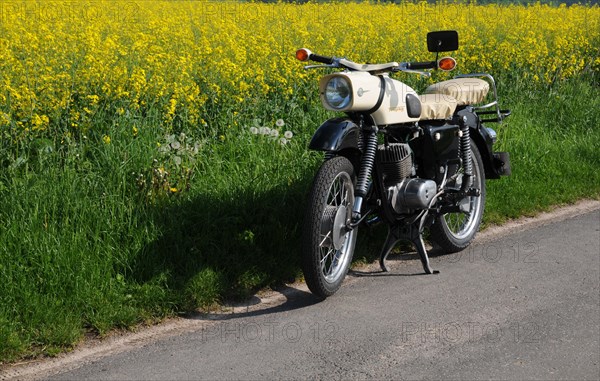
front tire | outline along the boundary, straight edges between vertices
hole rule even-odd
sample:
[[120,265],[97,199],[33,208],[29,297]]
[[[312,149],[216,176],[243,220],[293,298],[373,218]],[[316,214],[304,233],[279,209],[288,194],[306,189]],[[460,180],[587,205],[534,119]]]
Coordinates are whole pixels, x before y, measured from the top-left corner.
[[[484,210],[486,193],[485,184],[485,174],[482,160],[478,148],[471,139],[473,182],[471,187],[480,189],[480,196],[468,196],[463,201],[468,204],[468,212],[464,213],[448,213],[437,217],[430,229],[430,238],[436,243],[448,254],[458,252],[468,247],[479,229]],[[449,187],[460,188],[462,177],[462,168],[460,168],[458,177],[454,182],[447,185]]]
[[314,179],[305,216],[302,244],[302,268],[306,282],[311,292],[320,297],[325,298],[335,293],[340,287],[347,273],[351,263],[356,242],[357,230],[346,228],[351,221],[354,202],[354,167],[346,157],[335,157],[324,162],[320,168]]

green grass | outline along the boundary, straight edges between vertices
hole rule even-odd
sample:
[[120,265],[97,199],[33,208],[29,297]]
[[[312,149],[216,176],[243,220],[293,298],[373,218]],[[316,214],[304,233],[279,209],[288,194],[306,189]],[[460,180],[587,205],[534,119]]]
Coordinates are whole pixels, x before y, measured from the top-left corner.
[[[215,105],[214,116],[206,128],[174,126],[167,130],[151,115],[111,115],[109,106],[95,117],[90,133],[67,139],[52,137],[2,146],[0,153],[0,280],[0,361],[57,352],[70,348],[90,332],[102,335],[115,328],[126,328],[218,303],[226,299],[247,297],[260,288],[299,278],[299,233],[308,187],[321,156],[305,148],[318,123],[330,116],[319,108],[315,82],[304,89],[310,100],[257,100],[253,108],[239,110]],[[500,78],[502,105],[512,109],[514,115],[498,128],[499,149],[511,152],[513,176],[489,182],[485,223],[496,223],[585,197],[597,198],[600,193],[600,90],[594,77],[582,77],[544,88]],[[280,131],[291,130],[295,136],[283,147],[276,139],[249,133],[251,125],[273,127],[280,117],[287,123]]]
[[578,199],[588,197],[597,199],[600,193],[600,93],[597,81],[589,78],[570,81],[560,85],[542,89],[530,89],[527,84],[518,84],[513,88],[507,87],[503,102],[512,109],[513,115],[507,119],[505,124],[498,128],[499,138],[498,150],[505,150],[511,153],[512,176],[496,181],[488,181],[488,197],[485,220],[488,223],[500,223],[509,218],[514,218],[523,215],[531,215],[553,205],[571,203]]

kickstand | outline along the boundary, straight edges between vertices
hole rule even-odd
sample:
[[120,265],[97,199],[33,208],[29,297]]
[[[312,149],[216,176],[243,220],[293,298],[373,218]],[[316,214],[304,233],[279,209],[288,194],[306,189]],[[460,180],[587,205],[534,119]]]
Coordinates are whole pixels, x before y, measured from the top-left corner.
[[390,271],[385,262],[387,257],[398,241],[404,240],[412,242],[416,249],[420,257],[425,274],[437,274],[439,271],[431,269],[429,262],[428,255],[420,232],[418,226],[412,225],[408,225],[402,226],[398,225],[394,225],[388,227],[388,234],[381,253],[380,260],[380,264],[382,271],[386,272]]

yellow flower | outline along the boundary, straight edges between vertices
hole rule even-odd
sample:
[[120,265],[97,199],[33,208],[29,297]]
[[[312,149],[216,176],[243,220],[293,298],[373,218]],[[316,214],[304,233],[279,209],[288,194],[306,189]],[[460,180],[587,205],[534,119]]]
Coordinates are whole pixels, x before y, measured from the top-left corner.
[[102,138],[102,139],[105,144],[109,144],[111,143],[111,139],[110,136],[106,135],[105,134]]
[[173,116],[176,110],[177,104],[177,100],[172,98],[171,98],[169,102],[169,105],[167,111],[167,115],[169,116]]
[[87,98],[90,102],[91,105],[95,105],[99,103],[99,99],[100,99],[98,95],[88,95]]
[[9,115],[5,113],[0,113],[0,125],[9,125],[11,120]]
[[[548,82],[577,76],[585,70],[600,71],[597,43],[600,39],[600,7],[579,5],[556,7],[538,3],[525,6],[445,2],[441,4],[425,2],[310,2],[300,5],[290,3],[222,2],[201,6],[194,2],[170,1],[138,2],[139,12],[130,12],[131,0],[102,2],[102,10],[84,23],[73,23],[70,17],[30,18],[30,7],[15,6],[7,13],[0,41],[0,56],[3,67],[0,88],[0,127],[13,122],[17,128],[39,134],[47,134],[50,127],[44,116],[60,116],[67,112],[66,124],[84,130],[93,126],[100,110],[112,110],[120,117],[136,117],[144,112],[164,118],[166,130],[171,127],[177,113],[183,122],[204,127],[215,124],[208,110],[240,110],[266,100],[275,105],[296,102],[299,108],[307,106],[307,85],[314,91],[320,72],[303,70],[302,65],[293,58],[294,49],[305,46],[320,54],[342,56],[360,62],[417,61],[430,60],[431,56],[424,48],[424,30],[458,29],[461,49],[454,53],[462,73],[488,71],[494,74],[512,72],[529,81]],[[72,14],[72,2],[52,2],[53,14]],[[306,14],[328,22],[305,24]],[[243,117],[229,121],[234,130]],[[70,69],[73,62],[79,62],[75,76]],[[331,24],[345,33],[331,33]]]
[[35,114],[31,121],[31,123],[34,131],[41,130],[45,130],[49,123],[49,119],[47,115],[40,115],[42,116]]

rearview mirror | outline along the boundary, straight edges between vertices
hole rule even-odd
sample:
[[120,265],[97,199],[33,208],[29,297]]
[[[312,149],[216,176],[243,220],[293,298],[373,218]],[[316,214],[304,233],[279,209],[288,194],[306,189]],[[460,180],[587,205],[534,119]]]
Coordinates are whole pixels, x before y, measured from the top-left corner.
[[436,52],[434,53],[443,52],[454,51],[458,49],[458,33],[455,31],[437,31],[433,32],[429,32],[427,35],[427,44],[429,52]]

